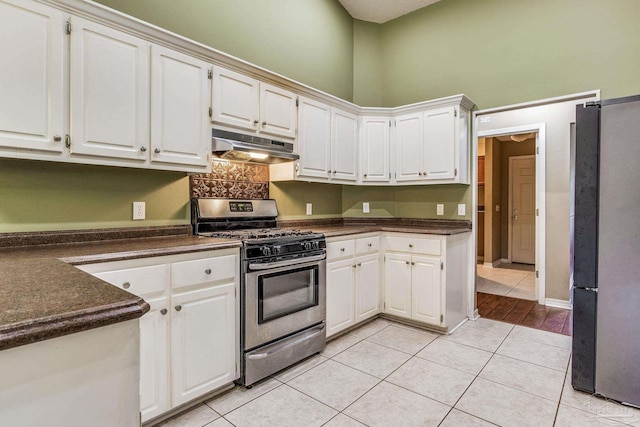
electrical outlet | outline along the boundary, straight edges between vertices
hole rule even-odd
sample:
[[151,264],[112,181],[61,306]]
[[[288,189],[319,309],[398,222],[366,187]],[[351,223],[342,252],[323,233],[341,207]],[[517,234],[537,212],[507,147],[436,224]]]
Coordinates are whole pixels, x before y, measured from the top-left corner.
[[306,215],[312,215],[312,203],[307,203],[306,206]]
[[144,220],[146,215],[146,207],[145,202],[133,202],[133,220]]
[[370,211],[370,207],[369,202],[363,202],[363,213],[369,213]]
[[461,216],[465,216],[466,212],[466,205],[464,204],[458,204],[458,215]]
[[444,215],[444,204],[437,204],[437,215],[440,216]]

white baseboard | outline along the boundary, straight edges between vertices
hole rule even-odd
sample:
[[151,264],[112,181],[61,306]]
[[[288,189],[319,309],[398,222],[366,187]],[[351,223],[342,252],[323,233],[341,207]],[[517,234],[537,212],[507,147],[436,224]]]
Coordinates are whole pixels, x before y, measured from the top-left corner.
[[502,260],[500,259],[497,260],[492,262],[484,262],[483,264],[485,267],[494,268],[501,264],[502,264]]
[[470,320],[477,320],[480,316],[478,310],[479,309],[475,309],[472,316],[471,315]]
[[570,301],[564,300],[545,298],[545,305],[547,306],[564,309],[572,309],[572,305],[571,305]]

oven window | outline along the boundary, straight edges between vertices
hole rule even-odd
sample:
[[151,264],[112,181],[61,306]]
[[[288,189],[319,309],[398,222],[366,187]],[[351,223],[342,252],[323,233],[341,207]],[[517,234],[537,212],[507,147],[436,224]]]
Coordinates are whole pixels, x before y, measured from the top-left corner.
[[261,275],[258,279],[258,292],[259,296],[258,307],[258,320],[259,324],[299,311],[318,305],[318,265],[280,272]]

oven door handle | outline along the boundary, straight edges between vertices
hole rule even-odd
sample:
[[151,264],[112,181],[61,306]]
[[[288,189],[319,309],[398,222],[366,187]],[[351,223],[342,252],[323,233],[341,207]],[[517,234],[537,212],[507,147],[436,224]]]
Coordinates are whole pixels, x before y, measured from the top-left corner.
[[321,324],[314,327],[307,331],[302,335],[295,340],[286,342],[273,344],[268,347],[265,352],[253,354],[248,355],[247,358],[253,360],[260,359],[264,359],[276,353],[280,352],[289,348],[297,345],[304,341],[311,339],[323,333],[325,329],[325,325]]
[[326,254],[322,254],[298,259],[280,261],[268,263],[250,263],[248,267],[252,270],[265,270],[280,267],[297,265],[311,262],[324,260],[326,258]]

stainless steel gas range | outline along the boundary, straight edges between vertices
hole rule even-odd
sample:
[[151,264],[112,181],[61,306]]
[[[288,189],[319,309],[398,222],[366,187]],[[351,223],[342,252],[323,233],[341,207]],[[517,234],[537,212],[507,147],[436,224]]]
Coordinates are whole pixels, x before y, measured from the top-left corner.
[[323,234],[294,230],[284,230],[276,228],[277,207],[274,200],[251,200],[196,198],[192,200],[192,221],[195,234],[214,237],[240,239],[243,244],[241,251],[241,376],[238,383],[248,386],[313,354],[322,351],[325,345],[326,293],[326,242]]

